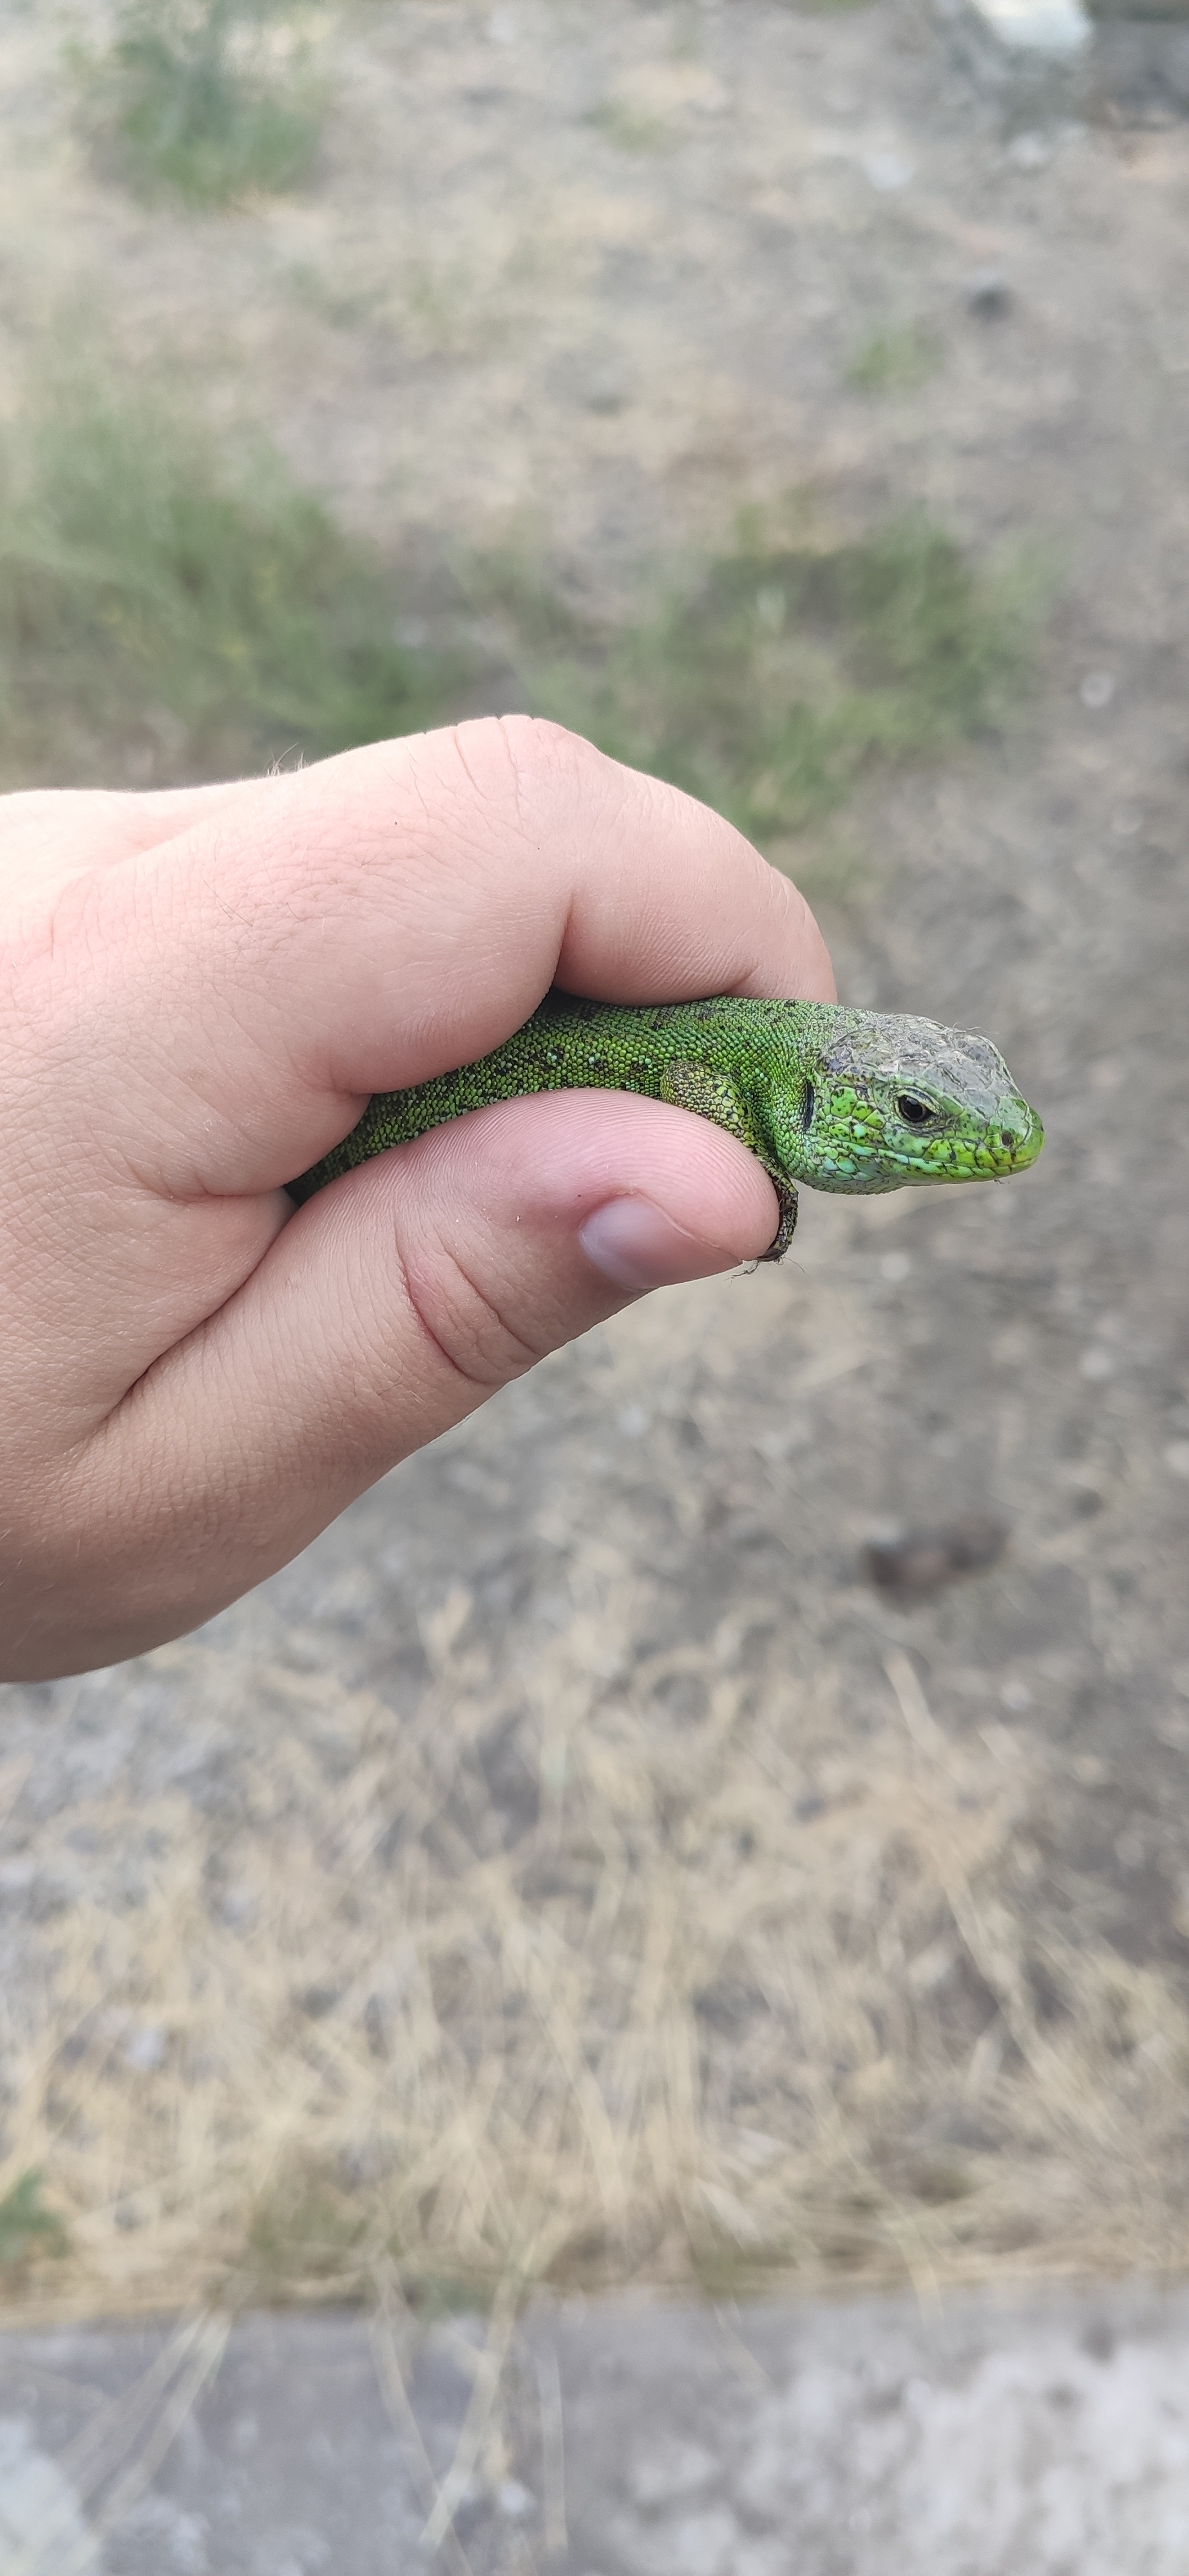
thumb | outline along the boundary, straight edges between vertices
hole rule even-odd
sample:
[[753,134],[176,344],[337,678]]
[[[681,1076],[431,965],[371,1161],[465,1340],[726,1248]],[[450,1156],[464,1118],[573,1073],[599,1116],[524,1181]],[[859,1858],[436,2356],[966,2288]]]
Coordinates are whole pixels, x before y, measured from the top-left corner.
[[[88,1637],[88,1660],[113,1660],[193,1625],[288,1561],[359,1492],[545,1355],[651,1287],[710,1274],[762,1253],[777,1231],[776,1197],[759,1163],[723,1131],[683,1110],[628,1095],[577,1091],[516,1100],[470,1114],[350,1173],[297,1211],[236,1295],[146,1372],[86,1445],[72,1508],[57,1491],[43,1579],[29,1581],[28,1673],[39,1672],[37,1631],[62,1671],[61,1602],[53,1590],[68,1565],[72,1610]],[[118,1565],[113,1564],[112,1524],[120,1530]]]

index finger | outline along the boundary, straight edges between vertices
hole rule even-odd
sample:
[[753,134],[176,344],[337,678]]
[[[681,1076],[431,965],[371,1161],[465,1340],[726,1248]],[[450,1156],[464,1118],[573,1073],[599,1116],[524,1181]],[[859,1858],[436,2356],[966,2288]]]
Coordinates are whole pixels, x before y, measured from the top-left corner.
[[[310,770],[255,783],[209,809],[173,838],[64,891],[59,904],[57,1021],[67,1054],[70,1022],[86,1017],[75,1060],[85,1065],[90,1133],[109,1099],[125,1126],[134,1101],[141,1173],[170,1194],[270,1189],[317,1158],[351,1125],[371,1092],[398,1089],[481,1055],[520,1025],[553,982],[594,997],[646,1003],[720,992],[831,999],[834,987],[824,946],[803,898],[728,823],[673,787],[620,766],[577,737],[527,718],[490,719],[344,754]],[[86,907],[85,974],[71,982],[71,941],[60,936],[79,906]]]

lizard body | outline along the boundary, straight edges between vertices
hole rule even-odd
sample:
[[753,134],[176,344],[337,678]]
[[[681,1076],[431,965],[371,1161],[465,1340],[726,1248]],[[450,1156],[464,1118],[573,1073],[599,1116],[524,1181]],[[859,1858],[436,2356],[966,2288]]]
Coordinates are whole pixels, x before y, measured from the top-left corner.
[[357,1163],[471,1110],[505,1099],[559,1089],[611,1088],[662,1100],[710,1118],[755,1152],[776,1186],[781,1224],[765,1259],[779,1259],[793,1237],[799,1182],[828,1191],[869,1194],[911,1185],[1005,1177],[1034,1163],[1044,1141],[1040,1120],[1019,1094],[1002,1059],[989,1041],[912,1016],[878,1014],[839,1005],[726,997],[644,1007],[600,1003],[552,991],[520,1030],[477,1062],[397,1092],[375,1095],[350,1134],[288,1188],[299,1203]]

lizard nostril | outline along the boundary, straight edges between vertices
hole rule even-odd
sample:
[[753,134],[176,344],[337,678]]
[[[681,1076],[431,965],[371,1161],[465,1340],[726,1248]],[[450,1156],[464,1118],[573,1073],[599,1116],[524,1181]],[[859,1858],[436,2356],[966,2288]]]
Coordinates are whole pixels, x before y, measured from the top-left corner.
[[1011,1130],[1002,1130],[1001,1135],[1001,1143],[1005,1149],[1011,1150],[1018,1141]]

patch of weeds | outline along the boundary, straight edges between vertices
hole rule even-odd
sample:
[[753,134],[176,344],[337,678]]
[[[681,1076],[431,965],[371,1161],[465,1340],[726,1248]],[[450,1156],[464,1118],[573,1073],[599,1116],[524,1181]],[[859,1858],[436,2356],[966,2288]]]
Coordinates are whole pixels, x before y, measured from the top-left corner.
[[[440,2274],[400,2266],[398,2262],[401,2291],[406,2304],[425,2327],[465,2315],[489,2314],[501,2282],[497,2274],[476,2272],[470,2275]],[[524,2287],[526,2297],[533,2284],[526,2281]]]
[[310,261],[292,262],[286,273],[286,283],[296,302],[318,319],[340,329],[355,330],[373,324],[384,300],[380,291],[371,286],[344,287],[338,283],[332,267],[323,270]]
[[797,2268],[797,2257],[792,2241],[784,2240],[743,2248],[729,2239],[717,2238],[694,2243],[689,2250],[692,2278],[705,2297],[719,2302],[737,2299],[754,2299]]
[[677,139],[672,128],[664,121],[613,97],[598,104],[585,120],[621,151],[636,154],[662,153],[673,149]]
[[159,399],[122,399],[77,386],[46,395],[0,441],[0,785],[85,782],[135,785],[234,775],[441,723],[483,706],[521,704],[573,726],[619,757],[689,788],[770,849],[830,811],[877,765],[933,757],[1001,721],[1027,662],[1026,602],[1006,579],[977,569],[950,536],[917,517],[829,543],[801,518],[744,525],[734,550],[690,570],[647,615],[600,624],[515,551],[458,577],[453,606],[424,618],[424,600],[407,575],[354,542],[264,447],[229,458],[191,418]]
[[324,103],[305,54],[279,13],[278,0],[117,0],[110,44],[101,56],[74,47],[70,58],[83,95],[82,118],[102,163],[145,195],[171,193],[192,204],[225,205],[253,193],[283,190],[305,175],[316,149]]
[[1027,662],[1027,604],[1017,583],[977,569],[950,536],[914,516],[832,544],[795,536],[786,543],[756,522],[744,527],[737,550],[714,561],[668,598],[656,615],[619,634],[595,633],[548,591],[499,572],[495,587],[513,622],[513,653],[536,709],[589,734],[615,756],[671,779],[723,812],[768,848],[838,805],[869,768],[935,756],[1002,721]]
[[361,2276],[361,2246],[369,2227],[366,2218],[325,2174],[295,2172],[281,2180],[258,2206],[248,2232],[247,2257],[259,2291],[268,2298],[317,2285],[340,2289],[357,2284]]
[[26,2172],[0,2201],[0,2269],[20,2270],[38,2258],[62,2258],[68,2249],[67,2233],[58,2217],[44,2206],[41,2199],[42,2180],[36,2169]]
[[856,390],[869,393],[904,391],[919,388],[939,370],[944,354],[938,335],[918,324],[889,327],[870,336],[860,347],[847,370],[847,383]]
[[45,394],[0,442],[0,782],[144,784],[239,774],[291,756],[314,758],[456,714],[465,683],[465,658],[399,642],[409,604],[400,577],[345,535],[319,501],[295,488],[275,454],[261,448],[230,462],[193,421],[159,399],[132,401],[77,387]]
[[394,2267],[405,2304],[427,2324],[459,2315],[487,2312],[503,2277],[494,2271],[436,2272],[420,2261],[405,2260],[400,2246],[389,2239],[372,2194],[356,2195],[333,2171],[298,2163],[281,2174],[258,2204],[246,2236],[246,2267],[256,2296],[272,2301],[297,2296],[353,2297],[364,2289],[377,2257]]

